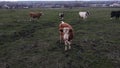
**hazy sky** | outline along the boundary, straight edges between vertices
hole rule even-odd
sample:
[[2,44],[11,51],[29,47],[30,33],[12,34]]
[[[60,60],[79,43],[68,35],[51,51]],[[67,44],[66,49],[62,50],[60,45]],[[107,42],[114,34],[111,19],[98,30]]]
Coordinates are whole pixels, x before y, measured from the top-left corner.
[[120,1],[120,0],[0,0],[1,1]]

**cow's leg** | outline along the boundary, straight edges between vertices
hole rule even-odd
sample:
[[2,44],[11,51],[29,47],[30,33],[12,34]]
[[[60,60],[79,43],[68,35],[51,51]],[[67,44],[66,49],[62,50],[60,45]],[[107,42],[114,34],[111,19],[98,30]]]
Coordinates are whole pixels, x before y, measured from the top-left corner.
[[31,18],[31,21],[34,21],[35,19],[36,18]]
[[71,45],[69,45],[69,49],[71,49]]
[[80,17],[79,15],[79,19],[82,19],[81,15]]
[[68,48],[71,49],[71,42],[70,41],[66,41],[68,42]]
[[65,41],[65,51],[67,51],[67,41]]
[[83,17],[83,20],[85,20],[85,17]]
[[87,16],[84,18],[87,19]]
[[114,19],[112,17],[109,19]]
[[40,17],[37,17],[38,20]]
[[32,18],[30,18],[30,21],[32,21]]
[[65,45],[65,51],[67,51],[67,45]]
[[71,49],[71,45],[69,45],[69,49]]
[[68,51],[66,50],[71,49],[71,42],[67,40],[65,42],[65,51]]
[[80,18],[83,19],[83,17]]
[[60,34],[60,43],[62,43],[62,36]]
[[86,17],[86,16],[84,16],[83,18],[85,21]]

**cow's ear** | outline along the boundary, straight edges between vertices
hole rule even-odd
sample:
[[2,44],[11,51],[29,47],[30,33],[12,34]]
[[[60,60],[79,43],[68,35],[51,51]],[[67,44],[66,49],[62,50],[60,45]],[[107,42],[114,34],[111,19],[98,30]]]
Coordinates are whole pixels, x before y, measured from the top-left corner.
[[58,30],[61,32],[63,32],[63,29]]

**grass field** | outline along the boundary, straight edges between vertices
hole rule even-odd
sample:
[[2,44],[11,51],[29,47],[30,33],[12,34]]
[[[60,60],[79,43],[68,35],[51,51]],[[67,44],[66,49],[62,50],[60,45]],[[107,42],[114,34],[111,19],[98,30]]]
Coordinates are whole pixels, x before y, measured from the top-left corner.
[[[120,68],[120,19],[118,20],[112,19],[114,20],[110,20],[110,12],[113,10],[119,10],[120,8],[74,8],[72,9],[0,9],[0,68]],[[58,17],[58,13],[64,11],[65,15],[65,19],[64,21],[72,25],[74,29],[74,32],[75,36],[73,40],[72,46],[72,50],[68,51],[69,52],[64,52],[64,44],[60,44],[59,41],[59,37],[58,26],[60,22]],[[40,11],[44,12],[44,16],[41,16],[40,20],[33,21],[29,21],[30,18],[28,14],[31,11]],[[85,20],[79,19],[78,12],[81,11],[89,11],[90,15],[87,20]]]

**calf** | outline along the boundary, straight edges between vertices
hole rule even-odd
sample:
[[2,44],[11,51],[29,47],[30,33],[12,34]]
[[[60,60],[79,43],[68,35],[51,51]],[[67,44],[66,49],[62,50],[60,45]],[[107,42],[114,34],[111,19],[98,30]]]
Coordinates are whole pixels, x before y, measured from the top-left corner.
[[120,16],[120,11],[112,11],[111,14],[111,20],[114,16],[117,20]]
[[89,12],[79,12],[79,17],[84,18],[82,19],[86,19],[89,15]]
[[60,42],[63,41],[64,41],[65,47],[65,51],[68,51],[66,50],[71,49],[71,44],[73,37],[73,30],[72,26],[67,23],[66,23],[62,21],[61,22],[59,25],[59,29],[60,37]]
[[61,21],[62,20],[64,19],[64,13],[59,13],[59,17]]

